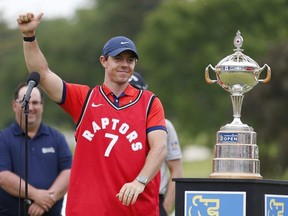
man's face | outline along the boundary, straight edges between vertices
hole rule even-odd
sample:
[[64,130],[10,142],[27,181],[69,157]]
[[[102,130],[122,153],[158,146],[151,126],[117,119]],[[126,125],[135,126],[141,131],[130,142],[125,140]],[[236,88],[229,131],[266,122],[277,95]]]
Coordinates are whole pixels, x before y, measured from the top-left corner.
[[137,60],[134,53],[130,51],[125,51],[121,53],[114,57],[108,56],[108,58],[106,59],[101,57],[100,60],[102,64],[105,69],[106,74],[105,75],[105,81],[116,83],[120,85],[125,84],[123,83],[128,83],[129,79],[133,73]]
[[[29,127],[32,127],[39,126],[42,120],[43,108],[43,101],[41,100],[41,96],[40,92],[38,88],[33,88],[32,92],[31,93],[31,97],[29,101],[29,106],[28,123]],[[27,86],[24,86],[19,90],[18,99],[13,101],[13,109],[15,113],[16,120],[20,126],[20,122],[21,114],[22,112],[22,125],[24,125],[25,121],[24,108],[22,108],[22,100],[27,90]]]

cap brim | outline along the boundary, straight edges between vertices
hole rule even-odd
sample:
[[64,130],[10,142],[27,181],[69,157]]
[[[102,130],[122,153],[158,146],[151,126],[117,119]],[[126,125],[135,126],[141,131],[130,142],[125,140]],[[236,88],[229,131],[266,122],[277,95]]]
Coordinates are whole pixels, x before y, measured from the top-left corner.
[[129,48],[120,48],[118,49],[117,49],[109,53],[108,54],[113,57],[117,56],[119,54],[124,51],[128,51],[126,50],[132,51],[135,55],[138,60],[138,56],[137,53],[133,50]]

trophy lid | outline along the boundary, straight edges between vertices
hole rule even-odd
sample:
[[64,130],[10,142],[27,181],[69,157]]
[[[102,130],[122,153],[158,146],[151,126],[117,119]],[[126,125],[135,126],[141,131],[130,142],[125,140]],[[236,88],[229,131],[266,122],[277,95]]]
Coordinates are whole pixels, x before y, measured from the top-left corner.
[[243,38],[239,30],[238,30],[234,39],[234,45],[236,48],[234,53],[228,56],[223,59],[215,66],[217,79],[221,81],[221,86],[228,91],[232,93],[238,93],[242,94],[250,90],[257,84],[260,72],[260,67],[253,59],[246,55],[242,53],[243,49],[241,49],[243,42]]
[[251,71],[257,69],[261,68],[260,67],[253,59],[243,53],[242,54],[243,49],[241,49],[244,40],[243,39],[239,30],[238,30],[234,39],[234,46],[237,48],[232,51],[236,51],[234,53],[226,57],[219,62],[215,67],[217,68],[217,67],[221,69],[221,70],[230,71]]

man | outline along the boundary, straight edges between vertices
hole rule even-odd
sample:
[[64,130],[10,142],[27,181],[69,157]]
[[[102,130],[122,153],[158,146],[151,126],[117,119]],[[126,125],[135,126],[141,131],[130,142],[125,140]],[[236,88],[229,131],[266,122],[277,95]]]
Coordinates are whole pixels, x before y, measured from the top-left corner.
[[76,125],[75,137],[77,141],[68,192],[66,214],[76,216],[80,215],[99,216],[109,215],[126,216],[145,216],[159,216],[158,194],[160,175],[159,169],[167,153],[166,144],[167,136],[163,106],[158,98],[151,92],[138,90],[129,85],[128,81],[133,73],[138,57],[135,45],[130,39],[120,36],[111,39],[104,45],[100,61],[105,71],[104,83],[91,89],[85,85],[79,85],[66,82],[49,69],[47,62],[35,39],[35,31],[42,18],[42,13],[36,17],[30,13],[21,15],[17,18],[19,29],[23,36],[23,44],[26,64],[30,72],[37,71],[40,75],[40,84],[45,90],[50,98],[61,106],[73,119]]
[[[180,178],[182,175],[182,163],[181,161],[182,155],[177,134],[175,129],[172,123],[166,118],[167,133],[168,131],[167,142],[167,147],[168,153],[161,167],[161,180],[159,194],[159,202],[160,216],[167,216],[172,213],[175,202],[175,182],[172,181],[172,178]],[[129,83],[136,88],[144,90],[148,88],[148,86],[145,81],[141,74],[137,72],[134,72],[130,79]],[[167,174],[169,169],[169,175]]]
[[[43,96],[38,88],[33,88],[29,104],[29,112],[27,116],[28,128],[28,192],[28,199],[33,201],[28,210],[29,216],[43,215],[48,216],[60,216],[62,207],[63,198],[67,190],[70,174],[70,169],[72,161],[72,155],[64,136],[59,132],[52,128],[42,123],[42,116],[44,108]],[[27,90],[27,84],[21,84],[16,89],[12,106],[15,113],[15,122],[0,132],[0,216],[7,216],[26,215],[26,210],[23,205],[26,192],[25,177],[25,153],[26,149],[25,120],[24,110],[21,102]],[[21,207],[18,206],[20,200]],[[21,184],[21,191],[19,189]]]
[[[171,214],[174,208],[175,202],[175,182],[171,178],[182,178],[182,160],[181,162],[182,155],[177,134],[175,129],[172,123],[166,118],[166,123],[168,134],[167,141],[167,145],[168,153],[166,157],[164,162],[161,167],[161,180],[159,196],[160,212],[160,216],[167,216]],[[168,173],[168,169],[169,171],[169,176]]]

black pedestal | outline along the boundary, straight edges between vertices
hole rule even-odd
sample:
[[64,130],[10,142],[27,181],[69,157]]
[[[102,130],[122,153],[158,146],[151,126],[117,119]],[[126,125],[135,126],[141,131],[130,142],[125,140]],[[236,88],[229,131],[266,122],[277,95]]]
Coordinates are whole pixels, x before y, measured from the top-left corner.
[[201,179],[185,178],[175,178],[176,186],[175,216],[288,216],[288,181],[268,180],[234,179],[219,179],[205,178]]

